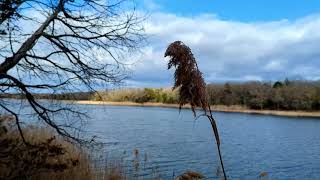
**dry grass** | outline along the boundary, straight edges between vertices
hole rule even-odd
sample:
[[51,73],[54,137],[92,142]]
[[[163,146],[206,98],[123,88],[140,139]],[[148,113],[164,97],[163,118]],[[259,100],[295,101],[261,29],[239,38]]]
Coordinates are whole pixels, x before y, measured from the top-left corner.
[[200,173],[192,171],[186,171],[186,172],[179,176],[178,175],[178,180],[196,180],[205,178],[205,176]]
[[[271,110],[253,110],[243,106],[235,105],[230,106],[222,105],[212,105],[211,108],[212,111],[225,112],[232,112],[241,113],[256,114],[273,115],[278,116],[299,117],[320,117],[320,111],[307,112],[305,111],[293,111]],[[179,104],[173,104],[155,103],[149,102],[145,103],[125,102],[121,102],[99,101],[71,101],[79,104],[98,105],[102,105],[123,106],[130,106],[151,107],[160,107],[175,108],[179,108]],[[180,108],[184,109],[188,109],[192,107],[191,106],[187,104]]]
[[[23,143],[18,132],[15,130],[9,130],[8,133],[0,135],[1,142],[0,145],[5,153],[8,154],[6,158],[1,157],[0,164],[0,179],[15,179],[20,178],[33,180],[50,179],[70,179],[87,180],[94,176],[92,166],[87,154],[75,145],[53,136],[53,133],[43,128],[38,128],[34,126],[29,126],[23,129],[24,135],[27,141],[34,145],[39,145],[40,148],[29,147]],[[51,140],[47,147],[61,147],[62,153],[53,153],[50,151],[43,150],[46,146],[42,145],[42,143],[46,144],[49,139]],[[45,167],[37,167],[42,164]],[[6,143],[10,146],[5,147]],[[5,148],[9,148],[6,152]]]
[[[75,166],[70,166],[62,172],[56,171],[46,171],[42,173],[37,174],[28,178],[31,180],[54,179],[68,180],[70,179],[85,180],[92,179],[92,177],[95,177],[92,164],[91,163],[86,152],[82,150],[78,147],[61,139],[57,139],[52,143],[62,145],[66,152],[62,155],[48,160],[51,161],[62,161],[65,159],[75,159],[80,162]],[[53,133],[43,128],[38,128],[34,126],[27,128],[25,132],[27,140],[31,141],[34,143],[43,141],[44,139],[48,139],[52,137]],[[97,178],[100,179],[102,178]]]
[[[140,153],[138,149],[135,149],[132,154],[133,160],[128,161],[124,161],[123,157],[107,159],[107,153],[98,148],[88,149],[85,150],[77,145],[68,142],[54,135],[56,134],[46,128],[40,128],[36,126],[28,126],[23,129],[25,140],[33,145],[37,145],[36,148],[25,145],[22,140],[19,133],[15,127],[12,118],[9,123],[7,118],[1,118],[5,116],[0,116],[0,129],[4,130],[0,135],[0,179],[4,179],[8,180],[13,179],[40,180],[46,179],[47,180],[118,180],[135,179],[133,180],[145,179],[158,180],[163,179],[161,174],[157,168],[152,168],[149,175],[144,174],[146,169],[150,169],[148,166],[148,155]],[[199,174],[193,173],[189,173],[176,177],[178,178],[190,176],[193,179],[200,179]],[[52,153],[52,149],[60,153]],[[142,174],[146,175],[141,177]]]
[[[9,130],[8,132],[0,135],[0,143],[1,153],[6,147],[6,142],[14,143],[14,147],[20,147],[18,157],[22,158],[17,159],[15,155],[17,148],[10,149],[8,156],[4,157],[2,153],[0,156],[0,179],[17,179],[40,180],[44,179],[51,180],[116,180],[135,179],[139,179],[138,174],[138,168],[132,167],[133,170],[125,169],[124,162],[120,161],[108,161],[104,153],[100,151],[94,153],[90,152],[90,158],[88,152],[73,144],[67,142],[57,137],[50,142],[50,146],[56,146],[64,148],[64,153],[54,155],[46,154],[44,166],[47,164],[68,164],[62,169],[54,169],[38,167],[33,161],[28,161],[33,157],[30,150],[25,150],[28,148],[23,144],[17,131],[15,130]],[[33,126],[29,126],[23,129],[26,140],[32,144],[36,144],[44,142],[53,137],[54,133],[44,128],[40,128]],[[156,176],[153,174],[151,179],[161,179],[160,176]],[[93,159],[99,157],[99,162],[95,162]],[[138,156],[138,151],[135,151],[133,155]],[[142,163],[135,161],[136,165]],[[9,164],[5,164],[5,162],[10,162]],[[44,153],[48,153],[46,150]],[[73,164],[72,162],[77,162]]]
[[103,101],[122,102],[126,102],[126,101],[143,103],[146,102],[154,102],[169,103],[173,103],[177,102],[177,90],[173,91],[171,89],[167,88],[158,88],[160,89],[152,88],[122,88],[124,89],[119,89],[103,91],[100,91],[94,94],[94,96],[91,100],[99,101]]

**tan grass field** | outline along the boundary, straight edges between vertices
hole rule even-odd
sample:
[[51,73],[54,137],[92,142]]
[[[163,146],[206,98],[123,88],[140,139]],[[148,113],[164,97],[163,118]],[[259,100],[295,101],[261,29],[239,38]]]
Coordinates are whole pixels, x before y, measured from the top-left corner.
[[[40,128],[36,126],[27,126],[23,130],[26,140],[32,144],[35,144],[45,142],[52,137],[57,137],[52,141],[52,145],[56,145],[60,146],[64,149],[64,153],[60,155],[54,155],[54,156],[43,154],[46,162],[42,165],[51,164],[60,164],[69,163],[67,159],[73,159],[78,162],[74,165],[69,165],[63,170],[59,170],[43,168],[37,164],[39,160],[29,160],[34,158],[31,153],[35,152],[29,150],[22,142],[20,136],[17,131],[11,130],[7,133],[0,136],[1,153],[8,153],[6,157],[1,156],[0,161],[0,179],[16,179],[39,180],[47,179],[54,180],[120,180],[131,179],[131,174],[127,175],[122,167],[121,162],[111,162],[102,167],[100,167],[90,160],[90,156],[97,154],[104,161],[106,161],[106,156],[101,152],[94,152],[85,150],[78,146],[65,141],[62,139],[54,135],[55,134],[46,128]],[[8,147],[4,147],[7,142],[10,143]],[[3,162],[8,162],[10,163],[3,164]],[[10,148],[8,152],[6,148]]]
[[[320,117],[320,111],[314,111],[310,112],[304,111],[291,111],[269,110],[255,110],[249,109],[245,107],[239,106],[233,106],[217,105],[213,105],[215,106],[211,106],[212,111],[223,112],[246,113],[251,114],[255,114],[274,115],[278,116],[299,117]],[[123,106],[129,106],[150,107],[160,107],[173,108],[177,108],[180,106],[177,104],[171,104],[155,103],[149,102],[145,103],[125,102],[118,102],[96,101],[74,101],[74,103],[79,104],[98,105],[102,105]],[[181,107],[187,109],[191,107],[188,105],[183,106],[185,107]]]

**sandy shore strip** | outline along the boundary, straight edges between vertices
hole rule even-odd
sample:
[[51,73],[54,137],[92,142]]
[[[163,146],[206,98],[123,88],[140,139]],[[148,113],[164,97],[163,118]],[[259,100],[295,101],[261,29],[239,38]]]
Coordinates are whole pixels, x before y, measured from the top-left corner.
[[[279,116],[300,117],[320,117],[320,111],[309,112],[303,111],[289,111],[269,110],[254,110],[239,106],[234,106],[214,105],[216,106],[211,106],[212,111],[223,112],[231,112],[242,113],[255,114],[274,115]],[[102,105],[123,106],[129,106],[150,107],[158,107],[175,108],[179,108],[178,104],[171,104],[155,103],[149,102],[145,103],[125,102],[116,102],[96,101],[72,101],[77,104],[98,105]],[[187,105],[182,108],[187,108],[185,109],[191,108],[189,107],[191,106]]]

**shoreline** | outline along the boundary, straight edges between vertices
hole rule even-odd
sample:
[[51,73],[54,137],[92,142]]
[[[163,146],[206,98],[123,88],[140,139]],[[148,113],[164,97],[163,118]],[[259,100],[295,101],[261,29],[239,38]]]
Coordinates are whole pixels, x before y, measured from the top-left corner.
[[[320,117],[320,111],[306,112],[308,111],[294,111],[272,110],[254,110],[250,109],[240,106],[234,106],[216,105],[212,105],[211,108],[213,112],[220,112],[241,113],[251,114],[272,115],[277,116],[298,117],[308,117],[315,118]],[[80,101],[72,101],[76,104],[91,105],[100,105],[121,106],[127,106],[148,107],[158,107],[173,108],[177,108],[180,106],[177,104],[171,104],[155,103],[149,102],[145,103],[125,102],[118,102],[98,101],[94,101],[82,100]],[[190,109],[190,105],[186,105],[181,108],[185,109]]]

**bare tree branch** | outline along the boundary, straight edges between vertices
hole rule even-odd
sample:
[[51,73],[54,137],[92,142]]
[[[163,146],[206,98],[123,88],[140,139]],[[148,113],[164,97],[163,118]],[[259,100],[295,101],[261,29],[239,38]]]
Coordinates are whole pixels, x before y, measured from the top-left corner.
[[[71,133],[68,129],[81,130],[71,124],[62,124],[55,122],[53,118],[54,114],[64,112],[82,117],[86,115],[62,105],[57,108],[53,108],[42,104],[34,97],[34,92],[73,92],[77,88],[82,89],[86,88],[90,91],[96,91],[97,84],[118,83],[127,77],[123,61],[124,54],[137,50],[144,38],[142,22],[145,18],[140,18],[134,10],[129,9],[126,3],[131,1],[120,0],[111,5],[104,1],[96,0],[75,1],[71,0],[19,0],[9,1],[5,0],[0,7],[8,7],[8,11],[1,11],[0,24],[2,28],[4,24],[6,33],[0,35],[0,95],[17,92],[24,96],[27,102],[39,119],[57,132],[71,141],[82,143],[87,142]],[[17,125],[21,126],[19,122],[20,113],[8,105],[0,101],[0,107],[6,112],[16,117]]]

